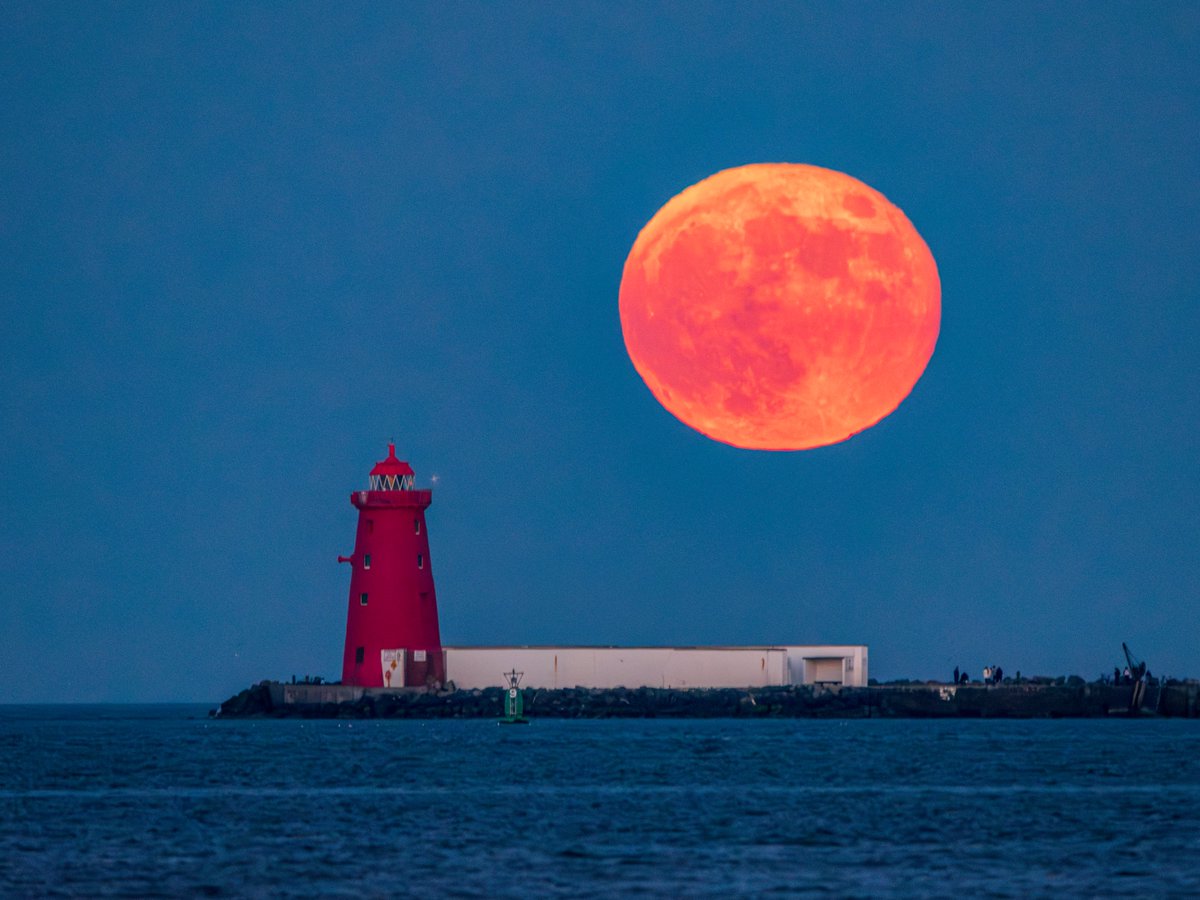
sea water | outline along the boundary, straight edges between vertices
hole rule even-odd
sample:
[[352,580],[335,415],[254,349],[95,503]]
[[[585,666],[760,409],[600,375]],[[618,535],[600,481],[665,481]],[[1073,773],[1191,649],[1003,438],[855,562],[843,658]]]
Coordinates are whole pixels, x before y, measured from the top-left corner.
[[1200,721],[1162,720],[785,720],[538,720],[527,726],[499,726],[492,721],[209,720],[203,707],[9,707],[0,707],[0,894],[7,896],[252,896],[437,897],[825,895],[834,896],[1200,896]]

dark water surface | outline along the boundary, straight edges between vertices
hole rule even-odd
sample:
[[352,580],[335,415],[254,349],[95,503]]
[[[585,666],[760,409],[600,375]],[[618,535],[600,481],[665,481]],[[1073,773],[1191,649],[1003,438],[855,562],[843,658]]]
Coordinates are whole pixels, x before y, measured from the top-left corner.
[[623,896],[827,895],[832,896],[1200,896],[1200,722],[1175,720],[538,721],[527,727],[500,727],[490,721],[208,721],[203,707],[8,707],[0,707],[0,894],[11,896]]

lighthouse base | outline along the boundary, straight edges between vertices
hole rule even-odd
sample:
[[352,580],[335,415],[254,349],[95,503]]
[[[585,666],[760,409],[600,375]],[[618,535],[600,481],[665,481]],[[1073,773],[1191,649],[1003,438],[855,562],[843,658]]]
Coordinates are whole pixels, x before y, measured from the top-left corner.
[[446,661],[445,650],[384,649],[380,653],[381,679],[375,682],[370,672],[356,673],[360,678],[346,683],[354,683],[366,687],[400,688],[407,687],[439,687],[445,683]]

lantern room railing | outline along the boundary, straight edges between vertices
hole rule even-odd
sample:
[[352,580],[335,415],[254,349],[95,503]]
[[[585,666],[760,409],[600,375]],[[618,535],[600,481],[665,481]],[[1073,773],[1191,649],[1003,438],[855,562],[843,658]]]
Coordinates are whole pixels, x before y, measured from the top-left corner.
[[351,501],[353,505],[360,508],[365,506],[378,507],[411,507],[424,508],[430,506],[432,499],[432,489],[415,489],[414,490],[374,491],[356,491],[351,496]]

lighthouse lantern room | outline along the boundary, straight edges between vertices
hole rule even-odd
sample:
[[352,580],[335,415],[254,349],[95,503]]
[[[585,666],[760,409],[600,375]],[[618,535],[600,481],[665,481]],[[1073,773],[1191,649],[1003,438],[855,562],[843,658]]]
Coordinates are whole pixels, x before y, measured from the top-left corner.
[[445,682],[445,662],[440,640],[436,599],[424,512],[431,502],[431,491],[414,489],[414,473],[409,464],[396,458],[394,444],[389,444],[387,458],[377,463],[369,474],[369,490],[352,492],[350,501],[359,511],[354,551],[350,557],[338,556],[338,561],[352,565],[342,675],[342,683],[367,687],[426,686]]

